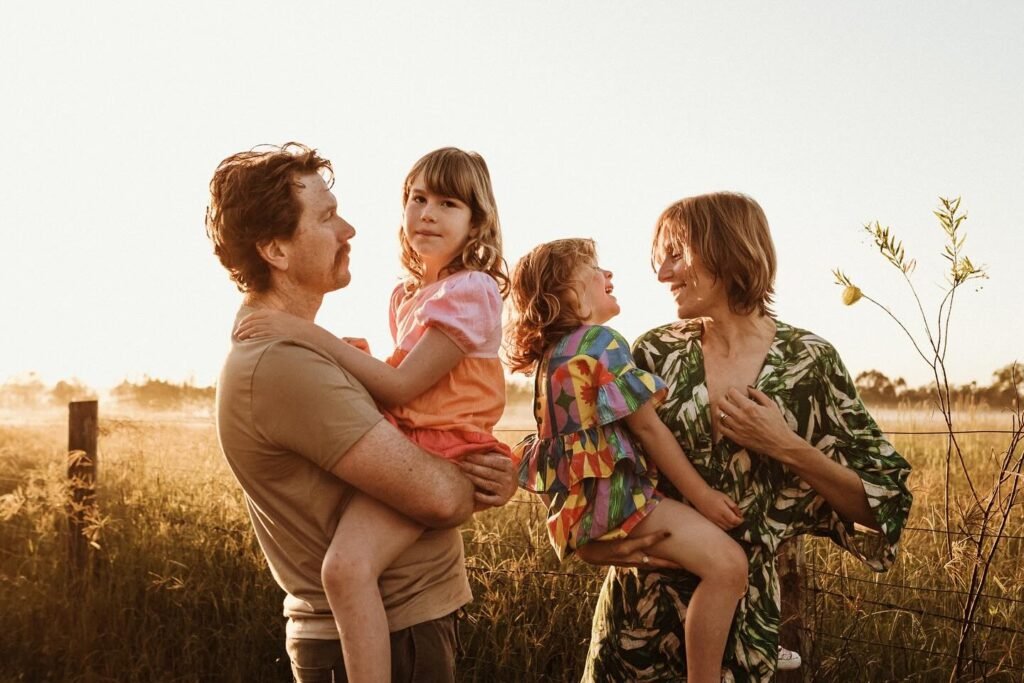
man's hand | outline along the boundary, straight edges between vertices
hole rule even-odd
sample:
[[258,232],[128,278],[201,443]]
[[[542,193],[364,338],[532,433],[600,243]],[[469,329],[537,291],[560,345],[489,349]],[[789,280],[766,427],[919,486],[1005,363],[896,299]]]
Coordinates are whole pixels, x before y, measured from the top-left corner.
[[476,511],[504,505],[515,493],[518,483],[517,474],[512,461],[507,456],[497,453],[485,453],[481,454],[470,454],[457,463],[465,475],[475,486],[474,505]]
[[680,565],[654,555],[650,554],[651,548],[670,536],[670,532],[663,531],[642,535],[633,535],[623,539],[608,541],[591,541],[576,549],[576,553],[580,559],[590,564],[601,565],[613,565],[621,567],[636,567],[646,569],[681,569]]

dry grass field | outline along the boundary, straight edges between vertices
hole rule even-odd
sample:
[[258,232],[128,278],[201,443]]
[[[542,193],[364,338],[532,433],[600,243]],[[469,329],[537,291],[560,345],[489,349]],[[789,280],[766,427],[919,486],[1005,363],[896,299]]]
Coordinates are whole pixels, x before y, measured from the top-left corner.
[[[69,574],[66,561],[65,479],[66,423],[58,416],[31,421],[7,419],[0,428],[0,681],[288,681],[280,592],[272,580],[248,525],[239,491],[223,461],[209,419],[104,419],[100,418],[99,516],[93,521],[96,545],[92,570],[82,577]],[[812,668],[818,681],[943,681],[949,678],[971,558],[963,553],[964,537],[954,528],[953,559],[948,558],[942,511],[943,435],[893,435],[896,446],[915,467],[911,482],[916,501],[897,565],[887,574],[873,574],[823,540],[806,544],[806,623],[818,634]],[[589,617],[604,572],[576,561],[559,565],[543,534],[543,509],[521,491],[507,507],[479,514],[463,531],[475,598],[463,623],[459,679],[465,681],[577,681],[589,636]],[[1021,561],[1024,518],[1017,509],[991,571],[979,612],[975,657],[990,663],[975,671],[993,682],[1024,679],[1024,565]],[[980,482],[990,478],[1009,438],[1005,434],[965,434],[962,442]],[[894,432],[942,431],[934,414],[898,411],[878,414],[883,427]],[[959,430],[1010,429],[1010,415],[977,413],[961,416]],[[527,426],[520,416],[502,436],[514,442]]]

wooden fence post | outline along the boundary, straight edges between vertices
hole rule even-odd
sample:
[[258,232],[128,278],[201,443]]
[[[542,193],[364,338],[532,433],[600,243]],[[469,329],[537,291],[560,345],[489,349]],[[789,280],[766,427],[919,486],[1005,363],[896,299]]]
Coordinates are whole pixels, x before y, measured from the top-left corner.
[[778,672],[776,679],[780,683],[810,682],[813,677],[813,619],[806,618],[808,614],[805,593],[804,540],[799,535],[785,542],[778,550],[777,559],[781,596],[781,611],[780,644],[784,647],[798,652],[802,660],[801,668],[793,671]]
[[85,401],[69,402],[68,456],[67,473],[69,479],[70,495],[67,505],[69,529],[69,570],[76,576],[83,576],[89,557],[89,544],[84,532],[88,523],[89,512],[95,505],[95,491],[98,431],[98,401]]

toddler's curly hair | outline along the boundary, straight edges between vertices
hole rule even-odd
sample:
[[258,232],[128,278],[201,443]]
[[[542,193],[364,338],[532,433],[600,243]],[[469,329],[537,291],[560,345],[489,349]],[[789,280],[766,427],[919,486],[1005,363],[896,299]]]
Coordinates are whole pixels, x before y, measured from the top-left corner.
[[547,348],[559,339],[584,324],[579,307],[577,288],[579,284],[578,272],[581,265],[596,265],[597,259],[595,243],[591,239],[571,238],[557,240],[539,245],[518,261],[511,276],[510,299],[513,305],[512,316],[506,328],[505,356],[511,371],[532,374]]

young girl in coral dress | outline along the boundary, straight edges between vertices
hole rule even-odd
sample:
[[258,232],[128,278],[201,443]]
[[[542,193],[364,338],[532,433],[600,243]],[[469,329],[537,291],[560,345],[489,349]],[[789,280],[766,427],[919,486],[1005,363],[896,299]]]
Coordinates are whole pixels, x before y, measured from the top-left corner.
[[[510,449],[491,434],[505,404],[504,376],[500,361],[502,299],[507,286],[499,221],[488,169],[481,155],[445,147],[424,156],[410,170],[403,188],[404,220],[400,231],[401,259],[408,276],[391,294],[390,326],[396,347],[386,364],[369,356],[364,344],[338,338],[313,323],[279,313],[257,312],[242,322],[236,334],[241,338],[277,334],[308,342],[323,348],[366,387],[390,420],[422,448],[440,457],[456,460],[473,453],[499,452],[511,455]],[[389,631],[377,581],[384,569],[423,532],[423,527],[368,496],[357,492],[342,516],[325,559],[325,590],[339,629],[347,676],[350,681],[390,681]]]

